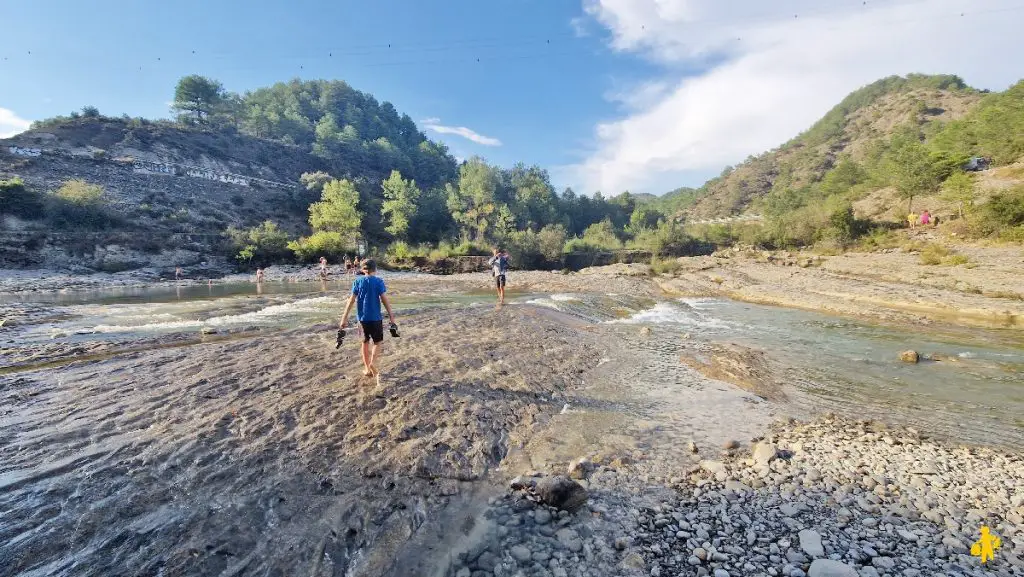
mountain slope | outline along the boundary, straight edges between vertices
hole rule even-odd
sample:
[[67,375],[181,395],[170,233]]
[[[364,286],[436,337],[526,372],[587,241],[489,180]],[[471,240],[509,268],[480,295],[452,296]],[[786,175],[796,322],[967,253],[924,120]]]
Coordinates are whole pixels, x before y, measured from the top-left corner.
[[930,124],[938,125],[964,117],[982,101],[983,94],[966,86],[957,76],[937,76],[909,75],[905,77],[887,77],[853,92],[807,131],[778,148],[747,160],[733,169],[726,169],[721,176],[709,181],[698,190],[696,202],[682,211],[689,220],[730,216],[757,210],[759,202],[771,193],[800,188],[821,180],[844,155],[860,163],[898,128],[908,124],[917,124],[927,131]]

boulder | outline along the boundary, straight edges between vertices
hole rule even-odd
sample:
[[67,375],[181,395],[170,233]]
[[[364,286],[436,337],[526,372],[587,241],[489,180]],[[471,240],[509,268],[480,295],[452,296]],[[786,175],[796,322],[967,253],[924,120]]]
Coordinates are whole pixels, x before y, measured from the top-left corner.
[[858,573],[855,568],[839,561],[824,559],[816,559],[811,564],[808,573],[808,577],[858,577]]
[[900,353],[900,360],[906,363],[918,363],[920,359],[919,355],[916,351],[912,350],[908,350]]
[[818,532],[808,529],[799,531],[799,535],[800,546],[803,551],[812,558],[824,557],[825,553],[822,543],[822,537]]
[[578,483],[564,476],[555,476],[544,478],[537,482],[534,488],[535,493],[546,505],[571,512],[575,511],[587,501],[588,497],[587,490]]
[[594,469],[594,465],[588,458],[581,458],[571,464],[568,470],[568,476],[572,479],[587,479]]
[[756,465],[767,465],[778,456],[778,449],[775,444],[766,442],[758,442],[752,449],[752,457]]

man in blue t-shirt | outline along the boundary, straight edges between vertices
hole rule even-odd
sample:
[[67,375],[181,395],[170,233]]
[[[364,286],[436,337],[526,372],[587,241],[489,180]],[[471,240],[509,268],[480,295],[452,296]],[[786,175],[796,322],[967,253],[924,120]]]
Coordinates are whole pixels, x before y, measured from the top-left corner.
[[[357,320],[362,327],[364,336],[361,352],[364,365],[364,376],[377,376],[379,372],[375,363],[382,345],[383,337],[383,319],[380,306],[382,302],[387,310],[391,325],[396,323],[389,300],[386,294],[386,287],[384,281],[376,276],[376,264],[374,260],[368,259],[363,261],[361,268],[364,275],[357,277],[352,286],[351,296],[347,303],[339,325],[341,329],[346,329],[349,315],[355,303],[357,311]],[[371,351],[369,343],[371,337],[374,343]]]

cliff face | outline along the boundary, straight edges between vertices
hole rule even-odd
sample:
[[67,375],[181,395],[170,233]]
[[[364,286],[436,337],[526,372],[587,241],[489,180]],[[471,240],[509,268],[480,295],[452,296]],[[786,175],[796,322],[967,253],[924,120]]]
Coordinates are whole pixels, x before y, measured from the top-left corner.
[[296,147],[243,136],[185,130],[158,124],[108,119],[82,119],[65,124],[31,131],[0,141],[0,179],[21,178],[32,193],[51,193],[68,180],[77,179],[103,187],[106,205],[116,217],[111,225],[100,230],[81,230],[55,226],[45,219],[4,217],[0,225],[0,267],[45,267],[119,270],[146,265],[164,267],[222,260],[223,230],[229,226],[251,226],[269,218],[294,234],[304,231],[310,195],[297,185],[300,173],[323,168],[318,159]]

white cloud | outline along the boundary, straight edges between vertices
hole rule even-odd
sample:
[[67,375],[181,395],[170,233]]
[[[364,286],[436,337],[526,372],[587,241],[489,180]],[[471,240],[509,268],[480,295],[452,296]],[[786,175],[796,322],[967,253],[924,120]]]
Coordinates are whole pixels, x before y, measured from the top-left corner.
[[488,146],[501,146],[502,144],[499,139],[482,135],[469,128],[461,126],[452,126],[440,125],[440,118],[427,118],[419,122],[427,129],[440,134],[451,134],[459,136],[481,145]]
[[6,108],[0,107],[0,138],[7,138],[29,129],[31,122],[19,117],[12,111]]
[[1018,79],[1019,68],[1004,66],[1002,56],[1024,52],[1024,36],[1017,33],[1021,6],[1013,0],[932,0],[925,3],[897,1],[875,6],[875,2],[820,3],[809,0],[783,0],[769,5],[755,0],[584,0],[584,9],[611,32],[611,45],[616,50],[635,53],[662,65],[665,71],[627,92],[613,91],[607,98],[625,104],[622,116],[596,125],[592,149],[585,160],[561,171],[585,191],[601,190],[612,195],[622,190],[661,192],[679,185],[684,174],[705,174],[781,144],[807,128],[853,89],[888,75],[914,72],[959,74],[974,85],[1001,90]]
[[575,36],[581,38],[589,36],[589,32],[587,28],[587,23],[585,17],[575,17],[570,20],[570,26]]

